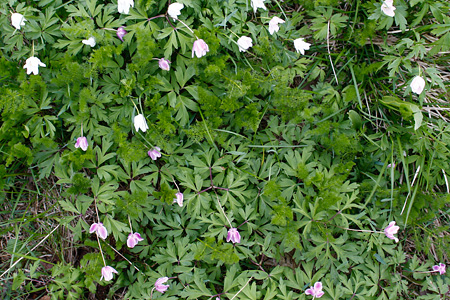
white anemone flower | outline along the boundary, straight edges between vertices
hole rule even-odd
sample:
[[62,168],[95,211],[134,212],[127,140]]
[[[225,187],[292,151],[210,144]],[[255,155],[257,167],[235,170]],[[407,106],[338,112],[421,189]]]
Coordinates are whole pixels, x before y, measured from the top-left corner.
[[395,12],[396,8],[393,5],[393,0],[385,0],[381,6],[381,9],[383,13],[390,17],[394,17],[395,16]]
[[274,33],[279,31],[279,28],[278,24],[281,24],[286,22],[280,18],[276,16],[274,16],[269,22],[269,32],[272,36]]
[[251,37],[243,36],[238,39],[237,43],[239,47],[239,51],[242,52],[246,52],[249,48],[253,46]]
[[25,21],[27,21],[22,14],[18,13],[12,13],[11,18],[11,22],[12,26],[19,30],[22,28],[20,27],[25,25]]
[[129,12],[130,7],[134,7],[134,1],[132,0],[118,0],[118,11],[119,13],[128,14]]
[[299,52],[303,55],[305,54],[305,50],[309,50],[311,44],[304,41],[304,38],[299,38],[294,40],[294,46],[297,52]]
[[267,10],[264,4],[264,0],[251,0],[251,6],[253,7],[254,11],[255,14],[258,8],[263,8],[261,9]]
[[134,117],[134,122],[135,130],[138,132],[140,128],[143,132],[146,132],[147,129],[149,129],[145,117],[141,114],[139,114]]
[[90,37],[90,38],[86,40],[82,40],[82,43],[86,45],[89,45],[90,47],[94,47],[96,44],[95,38],[94,37]]
[[169,16],[175,20],[176,20],[181,13],[181,9],[185,8],[184,7],[184,5],[180,3],[173,3],[169,5],[167,13],[169,14]]
[[27,69],[27,73],[28,75],[32,73],[35,75],[38,75],[39,73],[39,66],[43,67],[47,67],[46,66],[45,64],[41,62],[39,58],[33,56],[33,57],[28,58],[26,61],[26,63],[23,68],[26,69]]
[[412,81],[410,85],[411,89],[411,91],[419,95],[422,93],[425,87],[425,80],[420,76],[415,76]]

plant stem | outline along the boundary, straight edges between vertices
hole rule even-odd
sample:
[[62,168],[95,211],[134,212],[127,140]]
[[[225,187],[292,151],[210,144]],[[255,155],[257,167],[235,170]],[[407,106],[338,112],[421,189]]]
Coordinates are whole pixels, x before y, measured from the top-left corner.
[[105,261],[104,254],[103,254],[99,239],[98,234],[96,234],[97,241],[99,246],[99,248],[104,264],[105,268],[107,266]]
[[249,279],[243,287],[229,300],[232,300],[246,287],[253,278],[254,277],[250,277]]
[[157,18],[164,17],[165,17],[165,14],[160,14],[162,15],[156,15],[158,16],[151,17],[147,19],[149,21]]
[[197,38],[195,39],[199,39],[195,34],[191,28],[181,20],[180,19],[176,19],[183,24],[188,30],[189,28],[189,31]]
[[96,197],[94,197],[94,204],[97,217],[97,223],[100,223],[99,215],[96,201]]
[[130,217],[128,214],[128,219],[130,227],[131,233],[133,233],[133,231]]
[[133,267],[139,272],[144,275],[145,275],[145,274],[141,272],[139,268],[138,268],[130,261],[117,250],[108,243],[105,242],[106,244],[120,256],[124,259]]
[[220,200],[218,196],[216,191],[214,191],[216,195],[217,200],[219,205],[219,207],[221,210],[223,214],[228,222],[230,226],[230,228],[234,228],[233,227],[230,221],[225,213],[225,212],[220,202]]

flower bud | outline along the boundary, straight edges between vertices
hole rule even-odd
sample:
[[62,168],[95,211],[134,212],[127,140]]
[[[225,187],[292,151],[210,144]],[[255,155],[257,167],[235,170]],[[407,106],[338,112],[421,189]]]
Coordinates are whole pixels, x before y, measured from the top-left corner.
[[119,39],[123,42],[123,38],[127,33],[127,32],[123,26],[122,26],[118,28],[116,34]]

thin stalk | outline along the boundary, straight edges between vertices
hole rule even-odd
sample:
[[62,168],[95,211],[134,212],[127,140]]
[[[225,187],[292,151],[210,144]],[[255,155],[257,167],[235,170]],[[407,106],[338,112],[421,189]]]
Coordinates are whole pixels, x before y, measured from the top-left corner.
[[144,275],[145,275],[145,274],[141,272],[139,268],[138,268],[130,261],[117,250],[108,243],[105,242],[106,244],[120,256],[124,259],[133,267],[139,272]]
[[242,291],[250,282],[253,278],[254,277],[250,277],[244,286],[229,300],[233,300],[241,291],[242,293]]
[[96,234],[97,241],[99,246],[99,248],[104,264],[105,268],[107,266],[106,263],[103,252],[102,251],[102,250],[99,239],[98,234]]
[[131,233],[133,233],[133,231],[130,217],[128,214],[128,219],[130,227]]
[[0,275],[0,278],[4,276],[7,273],[16,265],[25,257],[33,251],[43,243],[56,229],[58,229],[61,224],[58,224],[51,232],[44,237],[44,239],[43,239],[29,251],[23,256],[20,258],[5,271],[5,272]]
[[185,26],[196,38],[197,39],[199,39],[195,34],[193,30],[185,23],[181,20],[180,19],[176,19]]
[[224,210],[220,202],[220,200],[217,194],[217,192],[215,192],[218,204],[219,204],[219,208],[220,208],[222,212],[230,226],[230,228],[234,228],[233,227]]
[[332,60],[330,51],[329,42],[330,23],[330,20],[328,20],[327,35],[327,46],[328,54],[332,69],[333,73],[335,77],[336,83],[339,85],[338,79],[336,73]]

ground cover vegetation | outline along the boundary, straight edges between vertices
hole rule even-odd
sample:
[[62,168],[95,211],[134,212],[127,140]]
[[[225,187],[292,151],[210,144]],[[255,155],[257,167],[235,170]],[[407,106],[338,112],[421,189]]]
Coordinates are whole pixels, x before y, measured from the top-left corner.
[[6,0],[0,2],[0,158],[0,291],[0,299],[437,299],[449,299],[449,278],[445,271],[449,253],[449,158],[448,92],[450,41],[450,9],[448,1],[230,0],[180,0],[176,2],[145,0]]

